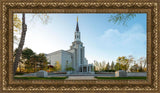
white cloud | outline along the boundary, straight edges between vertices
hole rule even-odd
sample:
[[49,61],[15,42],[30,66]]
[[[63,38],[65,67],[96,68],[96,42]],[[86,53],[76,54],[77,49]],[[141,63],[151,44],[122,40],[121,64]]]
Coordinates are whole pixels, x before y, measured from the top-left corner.
[[108,51],[108,54],[113,57],[112,58],[116,56],[120,56],[122,55],[127,56],[131,54],[131,55],[136,56],[146,56],[146,35],[144,30],[141,25],[136,24],[132,26],[129,30],[125,31],[120,31],[117,29],[109,29],[106,31],[105,31],[103,35],[101,35],[99,39],[100,45],[103,45],[105,50],[103,51]]

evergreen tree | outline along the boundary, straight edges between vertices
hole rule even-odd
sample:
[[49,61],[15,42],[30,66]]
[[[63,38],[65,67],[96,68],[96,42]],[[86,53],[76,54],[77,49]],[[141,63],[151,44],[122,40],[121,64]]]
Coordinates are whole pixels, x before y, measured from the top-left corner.
[[105,70],[110,70],[110,66],[109,61],[106,66]]
[[41,53],[36,56],[38,56],[38,60],[36,61],[38,61],[40,65],[38,66],[40,66],[40,70],[46,70],[48,66],[49,62],[47,62],[47,59],[44,53]]
[[111,70],[115,70],[114,62],[112,60],[111,66]]

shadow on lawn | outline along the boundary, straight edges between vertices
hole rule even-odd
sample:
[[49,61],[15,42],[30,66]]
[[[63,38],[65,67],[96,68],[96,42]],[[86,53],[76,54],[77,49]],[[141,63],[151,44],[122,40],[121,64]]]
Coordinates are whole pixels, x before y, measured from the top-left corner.
[[142,79],[146,80],[147,77],[96,77],[94,78],[101,79],[114,79],[118,80],[127,79]]
[[35,79],[48,80],[52,79],[55,80],[62,80],[67,78],[69,77],[14,77],[14,79],[25,79],[30,80],[31,79]]

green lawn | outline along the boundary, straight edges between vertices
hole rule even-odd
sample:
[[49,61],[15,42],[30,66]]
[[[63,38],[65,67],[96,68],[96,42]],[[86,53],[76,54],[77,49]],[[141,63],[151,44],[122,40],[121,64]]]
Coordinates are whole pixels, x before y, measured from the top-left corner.
[[144,79],[145,81],[146,77],[94,77],[97,79],[114,79],[118,80],[127,79]]
[[67,78],[69,77],[43,77],[45,78],[41,77],[14,77],[14,79],[28,79],[26,80],[35,79],[47,80],[51,79],[56,80],[62,80]]

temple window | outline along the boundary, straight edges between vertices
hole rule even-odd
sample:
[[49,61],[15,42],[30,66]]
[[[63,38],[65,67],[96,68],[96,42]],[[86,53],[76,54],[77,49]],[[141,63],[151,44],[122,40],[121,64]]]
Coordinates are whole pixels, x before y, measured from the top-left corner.
[[66,64],[68,64],[68,60],[67,59]]

